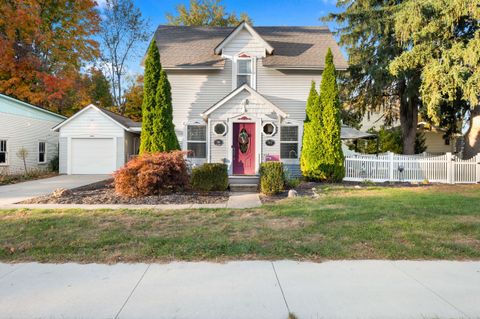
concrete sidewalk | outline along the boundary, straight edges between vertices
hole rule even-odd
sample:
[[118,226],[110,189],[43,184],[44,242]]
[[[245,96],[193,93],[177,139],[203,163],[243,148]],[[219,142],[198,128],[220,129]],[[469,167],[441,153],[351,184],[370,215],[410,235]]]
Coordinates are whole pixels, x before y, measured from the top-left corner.
[[70,189],[80,187],[111,178],[111,175],[61,175],[53,177],[29,181],[10,185],[4,185],[0,186],[0,206],[5,208],[10,205],[28,199],[52,193],[56,188],[65,188]]
[[26,264],[0,264],[0,318],[245,318],[287,318],[290,311],[300,319],[307,318],[480,318],[480,262],[418,261],[338,261],[319,263],[284,261],[275,262],[261,261],[220,263],[195,263],[90,265],[67,264],[59,265],[30,263]]
[[112,204],[14,204],[12,203],[2,204],[0,193],[0,209],[81,209],[85,210],[108,209],[145,209],[168,210],[193,209],[208,208],[222,208],[239,209],[259,207],[262,205],[258,193],[230,193],[228,201],[223,203],[211,204],[171,204],[149,205]]

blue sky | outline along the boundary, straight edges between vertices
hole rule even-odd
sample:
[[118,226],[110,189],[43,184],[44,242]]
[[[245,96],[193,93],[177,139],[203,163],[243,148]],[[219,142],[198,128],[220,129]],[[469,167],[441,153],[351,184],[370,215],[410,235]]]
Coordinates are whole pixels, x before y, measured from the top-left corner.
[[[337,12],[338,10],[335,5],[336,0],[258,0],[254,1],[244,0],[223,0],[222,3],[226,8],[228,13],[233,11],[238,14],[245,12],[252,18],[254,25],[261,26],[316,26],[325,25],[319,18],[331,12]],[[188,5],[189,0],[134,0],[136,5],[142,12],[143,16],[147,18],[150,22],[152,35],[156,27],[160,24],[166,24],[165,13],[175,13],[176,6],[183,3]],[[139,66],[140,59],[136,58],[129,62],[129,69],[136,73],[141,73],[142,69]],[[335,24],[329,24],[330,29],[335,30]],[[141,49],[142,53],[146,48],[146,45]],[[106,0],[98,0],[99,4]]]

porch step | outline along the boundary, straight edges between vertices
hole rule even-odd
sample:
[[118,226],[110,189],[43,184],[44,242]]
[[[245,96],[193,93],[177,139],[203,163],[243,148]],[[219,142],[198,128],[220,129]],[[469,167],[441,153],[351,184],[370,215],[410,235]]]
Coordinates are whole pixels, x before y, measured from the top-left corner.
[[237,175],[239,176],[232,175],[234,176],[229,176],[229,183],[230,185],[235,184],[254,184],[258,185],[259,181],[259,176],[257,175]]
[[257,192],[258,190],[258,184],[230,184],[230,191],[233,192],[242,192],[246,193],[253,192]]
[[259,176],[257,175],[241,175],[235,176],[229,176],[229,180],[230,190],[233,192],[257,192],[258,190],[259,180]]

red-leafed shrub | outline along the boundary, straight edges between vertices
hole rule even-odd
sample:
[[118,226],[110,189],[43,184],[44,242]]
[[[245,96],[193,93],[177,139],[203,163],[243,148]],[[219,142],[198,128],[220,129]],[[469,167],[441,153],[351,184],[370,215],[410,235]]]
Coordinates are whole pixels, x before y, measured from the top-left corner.
[[130,161],[123,167],[114,173],[114,183],[116,192],[121,195],[128,197],[135,197],[146,196],[165,193],[181,190],[187,186],[189,179],[186,163],[184,157],[185,153],[180,151],[173,152],[146,154],[140,156]]

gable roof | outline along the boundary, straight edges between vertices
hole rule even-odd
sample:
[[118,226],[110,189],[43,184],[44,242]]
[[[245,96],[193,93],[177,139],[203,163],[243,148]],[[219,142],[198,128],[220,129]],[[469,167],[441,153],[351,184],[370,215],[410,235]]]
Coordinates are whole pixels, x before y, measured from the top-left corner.
[[266,51],[268,54],[272,54],[274,50],[274,48],[257,33],[254,28],[247,23],[248,22],[243,21],[214,49],[214,53],[218,55],[222,53],[222,49],[244,29],[248,31],[252,36],[255,39],[260,42],[264,46]]
[[267,105],[278,114],[284,118],[288,117],[288,115],[275,105],[247,84],[243,84],[243,85],[239,87],[235,90],[230,93],[212,106],[201,114],[199,115],[206,119],[212,113],[233,98],[245,90],[249,92],[253,96],[261,101]]
[[[328,48],[332,50],[335,66],[340,70],[346,69],[348,65],[340,49],[328,27],[280,26],[260,26],[251,27],[264,41],[274,49],[273,53],[263,59],[263,66],[281,69],[306,69],[323,70],[325,59]],[[237,28],[229,27],[211,27],[177,26],[160,25],[157,29],[154,36],[161,55],[162,66],[167,69],[220,69],[224,67],[225,60],[221,55],[215,54],[215,48],[219,47],[232,33]]]
[[56,131],[68,123],[88,110],[92,108],[100,112],[113,122],[125,130],[130,131],[138,131],[141,127],[141,123],[137,122],[125,117],[107,110],[96,106],[92,104],[90,104],[66,120],[60,123],[51,130]]
[[15,98],[2,94],[0,94],[0,99],[1,99],[18,104],[29,108],[33,110],[56,117],[60,119],[66,119],[66,117],[57,113],[48,110],[38,106],[33,105]]

